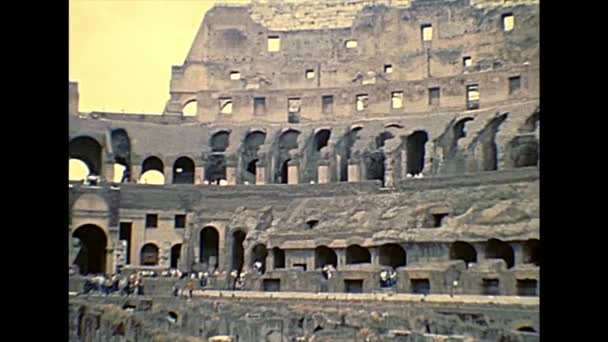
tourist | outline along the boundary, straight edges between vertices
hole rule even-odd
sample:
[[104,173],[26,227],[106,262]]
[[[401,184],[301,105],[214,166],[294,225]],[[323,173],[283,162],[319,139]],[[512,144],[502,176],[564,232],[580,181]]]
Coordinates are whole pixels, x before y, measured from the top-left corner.
[[186,288],[188,292],[189,299],[193,298],[192,297],[193,292],[194,288],[194,282],[192,277],[191,279],[187,281],[186,286]]

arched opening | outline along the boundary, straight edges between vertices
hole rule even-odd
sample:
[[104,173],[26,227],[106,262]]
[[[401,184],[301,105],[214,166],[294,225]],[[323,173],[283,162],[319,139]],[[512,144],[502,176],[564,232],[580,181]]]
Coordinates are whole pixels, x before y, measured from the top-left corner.
[[194,184],[195,167],[194,163],[190,158],[186,157],[180,157],[174,162],[173,169],[173,184]]
[[470,117],[466,117],[456,122],[452,128],[453,132],[453,138],[455,143],[456,143],[458,139],[466,137],[467,132],[466,131],[466,123],[475,119]]
[[539,147],[538,142],[535,136],[525,135],[527,136],[518,136],[512,139],[509,145],[510,153],[510,157],[514,167],[516,168],[525,167],[536,166],[538,163],[538,155]]
[[244,252],[243,243],[246,237],[246,233],[242,231],[238,230],[232,234],[232,260],[231,269],[236,270],[240,273],[242,269],[244,261]]
[[152,184],[161,185],[165,183],[164,170],[164,166],[162,161],[158,157],[152,156],[145,159],[142,164],[141,174],[139,182],[143,184]]
[[375,138],[376,148],[378,149],[384,146],[387,140],[394,138],[394,136],[391,132],[385,131],[381,133]]
[[330,248],[326,246],[319,246],[315,248],[315,269],[320,269],[327,265],[333,265],[334,268],[337,268],[337,256],[335,252]]
[[141,250],[140,257],[140,265],[147,266],[154,266],[158,265],[159,259],[159,247],[152,243],[148,243],[143,246]]
[[94,138],[84,136],[72,139],[69,144],[69,159],[77,159],[83,162],[87,167],[91,175],[101,175],[102,151],[102,146]]
[[260,146],[264,144],[266,137],[266,133],[259,131],[254,131],[249,133],[248,133],[244,140],[241,159],[242,157],[243,168],[246,172],[243,172],[242,181],[251,184],[256,184],[257,162],[259,161],[258,154]]
[[415,175],[423,172],[424,167],[425,153],[425,145],[428,140],[428,136],[426,132],[422,131],[417,131],[408,136],[406,144],[407,161],[406,166],[408,175],[409,174]]
[[284,161],[282,166],[281,169],[280,181],[279,183],[283,184],[287,184],[288,182],[288,168],[289,168],[288,164],[291,160],[292,159],[288,159]]
[[290,154],[290,150],[297,149],[298,147],[298,139],[300,132],[293,129],[289,129],[280,135],[278,142],[278,153],[276,162],[275,177],[276,182],[285,184],[288,183],[287,176],[287,163],[291,158]]
[[537,333],[536,329],[530,326],[524,326],[519,328],[516,330],[522,332]]
[[191,100],[184,105],[182,109],[183,116],[195,116],[197,115],[198,105],[197,101],[195,100]]
[[173,311],[169,311],[167,317],[170,322],[175,323],[176,323],[178,319],[178,314]]
[[482,145],[482,171],[490,171],[497,170],[498,166],[498,155],[497,157],[498,149],[495,140],[496,134],[500,126],[508,117],[508,112],[497,117],[493,118],[490,122],[482,131],[479,136],[479,139]]
[[327,146],[331,133],[331,131],[327,129],[322,129],[317,132],[314,137],[314,150],[318,152],[319,151],[324,147]]
[[207,158],[205,166],[205,179],[212,184],[219,184],[220,180],[224,180],[227,178],[226,173],[226,167],[225,152],[229,144],[230,131],[221,131],[212,135],[210,139],[211,153]]
[[367,248],[363,247],[359,245],[352,245],[347,247],[346,252],[346,264],[354,264],[371,263],[371,256]]
[[468,267],[469,263],[477,263],[477,253],[475,249],[471,244],[461,241],[457,241],[451,244],[450,251],[450,260],[463,260],[465,263],[465,267],[469,268]]
[[251,257],[251,265],[249,266],[253,267],[256,262],[260,262],[261,263],[261,267],[260,271],[262,274],[265,273],[266,267],[266,259],[268,254],[266,246],[262,244],[258,244],[253,247]]
[[74,263],[78,268],[80,273],[84,275],[92,273],[105,273],[106,269],[106,256],[107,238],[103,229],[95,225],[88,224],[79,227],[73,232],[72,236],[80,240],[80,250],[79,250]]
[[496,239],[489,239],[486,245],[486,259],[503,259],[506,263],[508,268],[513,267],[514,263],[514,251],[510,245],[500,240]]
[[364,161],[366,166],[366,180],[380,180],[384,186],[385,166],[385,154],[381,151],[377,151],[366,154]]
[[540,118],[540,110],[536,110],[525,122],[523,126],[520,129],[520,133],[533,133],[537,128],[539,124]]
[[216,228],[208,226],[201,230],[200,235],[200,249],[199,256],[200,262],[207,266],[211,270],[218,268],[219,244],[219,234]]
[[320,220],[312,219],[307,221],[306,220],[306,225],[308,229],[312,229],[316,227],[318,225],[319,221]]
[[385,245],[380,246],[379,253],[379,261],[380,265],[389,266],[395,269],[398,267],[406,265],[406,253],[404,249],[400,245],[392,243],[384,244]]
[[119,128],[111,131],[111,139],[115,163],[114,172],[114,181],[118,183],[129,182],[131,179],[131,152],[130,139],[125,129]]
[[339,169],[339,181],[344,182],[348,181],[348,162],[351,157],[352,152],[352,148],[355,143],[357,139],[357,133],[364,127],[360,126],[356,126],[351,128],[349,132],[339,141],[336,146]]
[[179,260],[181,256],[181,251],[182,245],[180,242],[179,244],[175,244],[171,249],[170,266],[171,268],[176,269],[177,269],[179,264]]
[[82,161],[78,159],[69,159],[69,181],[80,181],[84,180],[89,176],[90,172],[87,164]]
[[537,239],[530,239],[524,243],[523,248],[523,263],[528,263],[533,264],[540,267],[540,241]]
[[275,269],[280,269],[285,268],[285,251],[278,247],[275,247],[272,249],[273,253],[274,264],[273,267]]

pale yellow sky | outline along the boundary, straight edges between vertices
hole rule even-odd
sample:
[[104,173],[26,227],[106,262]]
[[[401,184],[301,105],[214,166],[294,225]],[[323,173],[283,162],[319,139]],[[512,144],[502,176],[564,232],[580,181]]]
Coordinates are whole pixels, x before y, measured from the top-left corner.
[[[169,98],[169,84],[172,65],[182,64],[188,52],[205,13],[217,1],[205,0],[70,0],[69,27],[69,80],[79,82],[80,104],[80,112],[100,111],[162,114],[166,102]],[[230,2],[248,3],[248,0],[230,0]]]

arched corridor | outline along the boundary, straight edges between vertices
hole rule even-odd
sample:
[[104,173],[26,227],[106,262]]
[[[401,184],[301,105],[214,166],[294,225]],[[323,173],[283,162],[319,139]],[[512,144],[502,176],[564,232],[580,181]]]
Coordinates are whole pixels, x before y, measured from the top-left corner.
[[80,242],[80,250],[77,255],[74,264],[78,266],[80,273],[84,275],[91,273],[104,273],[106,270],[106,248],[108,243],[106,235],[103,229],[98,226],[89,224],[78,227],[73,233],[72,237],[77,238]]

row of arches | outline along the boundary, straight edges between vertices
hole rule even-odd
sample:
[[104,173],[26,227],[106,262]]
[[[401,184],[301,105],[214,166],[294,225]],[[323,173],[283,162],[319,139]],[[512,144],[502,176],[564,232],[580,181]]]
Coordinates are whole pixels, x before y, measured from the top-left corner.
[[[80,241],[80,250],[74,262],[78,266],[81,273],[105,273],[107,237],[103,229],[95,225],[88,224],[78,228],[73,232],[72,236]],[[209,225],[200,231],[200,257],[199,261],[215,269],[219,266],[219,234],[216,228]],[[387,243],[379,247],[379,264],[394,268],[405,266],[407,262],[407,254],[403,247],[395,243]],[[508,268],[513,267],[515,261],[513,248],[506,242],[496,239],[490,239],[485,244],[485,259],[500,259],[504,260]],[[469,243],[461,241],[456,241],[450,245],[449,260],[462,260],[467,264],[477,262],[477,249]],[[244,265],[244,249],[243,245],[246,235],[244,231],[238,230],[232,233],[232,251],[231,270],[241,271]],[[327,246],[322,245],[315,248],[314,253],[314,269],[320,269],[327,265],[338,267],[338,258],[336,252]],[[371,255],[368,248],[355,244],[347,247],[345,251],[346,265],[371,263]],[[522,245],[522,263],[540,264],[539,254],[540,240],[531,238]],[[159,264],[159,247],[153,243],[146,243],[140,250],[140,265],[147,266],[154,266]],[[269,254],[264,244],[257,244],[251,249],[250,268],[257,260],[262,263],[264,272],[266,265],[266,259]],[[274,262],[273,268],[285,268],[285,251],[275,246],[272,250]],[[182,245],[178,243],[171,247],[170,266],[176,268],[181,254]]]

